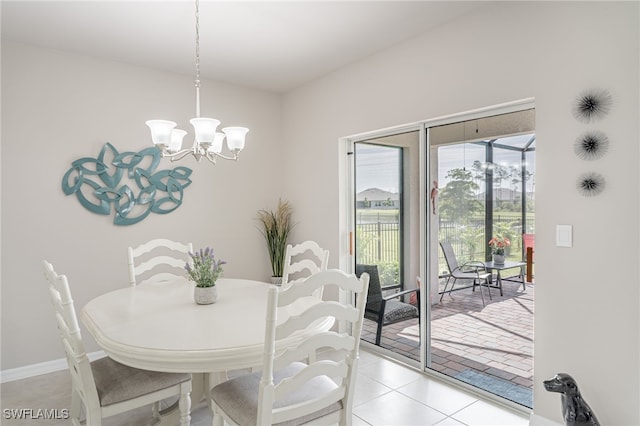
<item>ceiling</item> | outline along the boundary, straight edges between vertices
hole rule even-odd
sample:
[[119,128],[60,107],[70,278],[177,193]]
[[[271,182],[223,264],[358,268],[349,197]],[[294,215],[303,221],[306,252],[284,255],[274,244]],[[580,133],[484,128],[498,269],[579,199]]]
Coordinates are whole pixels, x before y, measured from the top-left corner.
[[[480,1],[226,1],[200,0],[200,28],[201,72],[203,77],[274,92],[285,92],[349,64],[490,3]],[[190,0],[162,1],[1,1],[2,38],[75,53],[191,75],[195,75],[195,3]]]

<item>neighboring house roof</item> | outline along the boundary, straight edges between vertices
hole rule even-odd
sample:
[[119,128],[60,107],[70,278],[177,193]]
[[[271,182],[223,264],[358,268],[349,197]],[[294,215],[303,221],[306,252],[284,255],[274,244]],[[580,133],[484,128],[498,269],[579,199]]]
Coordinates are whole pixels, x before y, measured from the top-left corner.
[[380,200],[386,200],[390,199],[393,201],[399,201],[399,194],[397,193],[387,191],[377,188],[370,188],[360,192],[356,194],[356,201],[364,201],[365,199],[369,201]]

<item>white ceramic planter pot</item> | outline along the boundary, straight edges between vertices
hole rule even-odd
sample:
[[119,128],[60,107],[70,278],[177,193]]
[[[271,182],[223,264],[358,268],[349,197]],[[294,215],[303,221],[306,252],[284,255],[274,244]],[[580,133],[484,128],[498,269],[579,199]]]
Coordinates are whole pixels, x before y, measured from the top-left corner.
[[194,299],[197,304],[203,304],[201,305],[211,304],[216,302],[218,297],[218,291],[216,286],[211,287],[194,287]]
[[493,262],[496,264],[504,264],[505,262],[505,255],[493,254]]

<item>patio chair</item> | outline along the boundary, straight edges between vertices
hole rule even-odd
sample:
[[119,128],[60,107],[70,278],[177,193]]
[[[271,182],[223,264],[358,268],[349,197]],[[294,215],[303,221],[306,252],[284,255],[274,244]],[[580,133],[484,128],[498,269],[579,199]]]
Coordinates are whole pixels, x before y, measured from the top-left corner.
[[[351,424],[353,399],[356,385],[360,338],[369,277],[364,273],[360,279],[338,270],[328,270],[316,273],[303,282],[296,283],[286,288],[271,286],[268,292],[263,371],[237,377],[215,386],[210,393],[214,425],[221,426],[225,423],[237,425],[250,425]],[[334,301],[318,301],[297,315],[296,306],[299,299],[309,297],[318,289],[325,286],[337,287],[338,291],[356,294],[356,303],[338,303]],[[349,325],[347,332],[337,332],[330,329],[324,332],[305,336],[304,332],[308,325],[328,317],[332,318],[336,323],[343,321]],[[336,351],[336,356],[307,364],[297,361],[306,355],[324,348],[330,348]],[[298,346],[287,350],[276,350],[282,340],[298,341]]]
[[[165,239],[154,239],[135,248],[128,247],[128,262],[130,282],[131,287],[137,285],[137,281],[144,276],[143,282],[160,282],[182,277],[185,277],[186,273],[184,268],[189,259],[188,253],[193,253],[193,247],[192,243],[185,244]],[[151,251],[155,254],[150,255]]]
[[165,373],[138,369],[121,364],[108,357],[101,358],[90,362],[84,348],[74,306],[66,276],[57,274],[50,263],[44,261],[44,273],[48,283],[49,291],[72,380],[71,404],[69,413],[71,424],[79,426],[82,408],[84,408],[87,425],[100,425],[103,418],[108,417],[150,404],[154,404],[153,415],[155,420],[159,421],[158,401],[179,395],[180,425],[188,425],[190,421],[190,407],[191,375],[186,373]]
[[[372,265],[356,264],[356,276],[360,276],[362,273],[366,273],[370,276],[369,289],[365,310],[364,317],[377,323],[375,345],[380,345],[382,330],[382,326],[420,317],[420,295],[419,288],[401,291],[388,295],[384,295],[381,287],[377,265]],[[416,294],[416,306],[409,303],[405,303],[398,299],[407,294]]]
[[449,242],[441,241],[440,244],[449,270],[449,274],[439,301],[442,302],[444,295],[447,291],[448,284],[453,279],[449,294],[450,296],[455,284],[458,279],[473,281],[473,292],[478,285],[484,307],[485,301],[482,289],[485,285],[489,293],[490,300],[492,300],[489,283],[490,284],[491,273],[488,272],[483,262],[475,261],[469,261],[462,265],[459,265],[453,249]]

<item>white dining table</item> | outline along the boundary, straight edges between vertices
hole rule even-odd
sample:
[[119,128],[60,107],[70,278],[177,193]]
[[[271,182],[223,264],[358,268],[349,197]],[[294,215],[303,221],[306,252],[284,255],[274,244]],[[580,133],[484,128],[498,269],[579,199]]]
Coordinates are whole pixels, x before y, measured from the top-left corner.
[[[211,386],[225,378],[226,371],[256,367],[262,364],[263,354],[268,283],[243,279],[221,278],[217,281],[218,299],[213,305],[197,305],[193,298],[194,285],[185,279],[161,283],[148,283],[116,290],[97,297],[86,304],[81,311],[81,320],[100,347],[113,359],[123,364],[142,369],[167,372],[184,372],[193,374],[192,401],[199,402],[201,398],[207,397]],[[333,326],[333,318],[327,318],[311,325],[303,332],[277,343],[276,352],[295,346],[303,339]],[[278,323],[296,314],[317,301],[314,297],[300,299],[288,310],[278,310]]]

